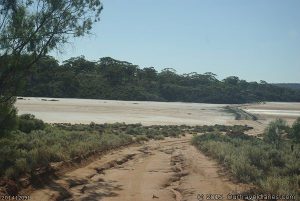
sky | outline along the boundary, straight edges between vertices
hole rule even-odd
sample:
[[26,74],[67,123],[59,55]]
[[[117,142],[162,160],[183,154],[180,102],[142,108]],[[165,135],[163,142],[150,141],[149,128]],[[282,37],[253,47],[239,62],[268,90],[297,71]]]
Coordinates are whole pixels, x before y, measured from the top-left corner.
[[248,81],[257,81],[264,80],[270,83],[300,83],[300,0],[184,0],[102,0],[104,8],[101,14],[101,22],[94,24],[91,35],[70,40],[70,44],[64,46],[62,54],[57,52],[51,54],[61,61],[78,56],[83,55],[89,60],[97,60],[102,57],[108,56],[118,60],[128,61],[141,67],[154,67],[159,71],[165,68],[173,68],[180,74],[194,72],[201,73],[212,72],[218,75],[218,80],[230,76],[237,76]]

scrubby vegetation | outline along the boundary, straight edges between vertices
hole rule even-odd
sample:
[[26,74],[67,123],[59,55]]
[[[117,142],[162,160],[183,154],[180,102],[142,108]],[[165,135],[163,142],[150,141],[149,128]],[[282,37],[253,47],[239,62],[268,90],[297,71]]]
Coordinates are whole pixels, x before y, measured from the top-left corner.
[[31,114],[22,114],[24,115],[20,115],[18,122],[18,129],[23,132],[28,133],[29,133],[33,130],[43,130],[45,127],[45,125],[43,121],[35,118],[35,116]]
[[276,145],[274,146],[278,149],[283,139],[287,133],[289,129],[288,125],[287,125],[286,121],[285,121],[281,119],[278,119],[270,123],[269,126],[265,129],[264,136],[263,136],[265,141],[271,144]]
[[[0,103],[0,137],[3,136],[5,136],[9,134],[11,130],[13,130],[17,128],[17,111],[15,107],[13,106],[15,99],[13,99],[1,104],[1,100]],[[1,99],[1,95],[0,97]]]
[[19,117],[19,125],[18,129],[13,131],[9,135],[0,137],[0,178],[7,178],[17,180],[22,176],[32,177],[36,174],[38,169],[49,167],[51,163],[71,160],[77,157],[83,157],[88,156],[92,153],[97,153],[101,152],[132,143],[137,142],[147,141],[152,139],[156,140],[160,140],[166,137],[178,137],[187,133],[198,133],[216,131],[232,133],[245,131],[252,128],[245,126],[225,126],[221,125],[209,126],[198,126],[192,127],[183,125],[181,126],[164,126],[160,125],[154,126],[143,126],[140,124],[126,124],[122,123],[108,124],[102,124],[90,123],[89,125],[79,124],[47,124],[37,119],[32,115],[26,114]]
[[300,91],[270,84],[263,81],[259,82],[248,82],[237,77],[233,76],[228,77],[223,80],[218,80],[215,74],[209,72],[203,74],[199,74],[195,72],[187,74],[177,74],[175,70],[171,68],[166,68],[159,72],[153,67],[148,67],[142,68],[129,62],[116,60],[109,57],[102,58],[97,61],[89,61],[82,57],[71,58],[60,65],[54,58],[46,56],[37,62],[27,78],[27,83],[23,90],[16,95],[23,96],[52,97],[71,98],[82,98],[105,99],[115,100],[168,101],[196,102],[211,103],[239,103],[269,101],[300,101]]
[[290,129],[289,137],[296,141],[296,142],[300,142],[300,117],[298,118],[297,119],[292,126],[291,131]]
[[22,174],[26,173],[34,176],[36,169],[48,166],[52,162],[56,162],[69,160],[77,156],[85,155],[97,151],[103,151],[131,143],[133,140],[130,136],[122,134],[113,134],[106,132],[100,134],[96,132],[84,131],[68,131],[51,126],[47,126],[44,130],[34,130],[27,134],[20,131],[16,131],[11,134],[9,138],[4,138],[0,139],[0,152],[1,156],[0,163],[0,175],[9,178],[17,179]]
[[300,144],[294,142],[287,138],[288,136],[286,132],[290,132],[286,123],[282,120],[277,120],[270,123],[264,134],[263,139],[246,135],[242,133],[233,135],[223,134],[216,132],[209,132],[203,135],[198,135],[193,138],[193,144],[203,152],[209,156],[214,158],[221,164],[227,168],[234,178],[242,182],[255,184],[258,192],[286,195],[287,194],[300,195],[299,189],[300,187]]

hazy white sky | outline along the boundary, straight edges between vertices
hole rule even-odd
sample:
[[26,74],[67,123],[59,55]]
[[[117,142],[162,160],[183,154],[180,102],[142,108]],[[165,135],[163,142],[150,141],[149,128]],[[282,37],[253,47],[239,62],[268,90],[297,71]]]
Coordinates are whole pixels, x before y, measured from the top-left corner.
[[101,17],[101,22],[95,24],[93,31],[94,35],[79,39],[71,40],[72,44],[65,46],[63,54],[52,53],[60,61],[76,56],[83,55],[90,60],[97,60],[101,57],[108,56],[121,60],[125,60],[143,67],[153,66],[159,70],[168,67],[176,69],[178,73],[199,72],[197,73],[211,72],[216,73],[220,79],[232,75],[251,81],[265,80],[269,82],[300,82],[300,0],[188,0],[184,1],[174,0],[102,0],[104,7]]

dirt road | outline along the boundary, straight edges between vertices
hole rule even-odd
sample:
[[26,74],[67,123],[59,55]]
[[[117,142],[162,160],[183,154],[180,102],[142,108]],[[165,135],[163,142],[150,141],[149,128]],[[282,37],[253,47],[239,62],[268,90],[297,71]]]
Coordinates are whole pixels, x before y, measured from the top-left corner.
[[[191,135],[185,137],[168,139],[161,141],[151,141],[141,145],[137,145],[115,151],[98,158],[88,165],[67,173],[43,188],[34,191],[31,195],[32,200],[77,200],[136,201],[159,200],[166,201],[173,200],[177,201],[182,200],[201,200],[201,195],[213,193],[222,196],[225,201],[228,193],[245,192],[247,187],[232,182],[214,161],[205,156],[190,144]],[[268,122],[278,117],[282,117],[292,123],[300,110],[300,103],[277,103],[234,105],[259,115],[259,119],[255,121],[245,120],[234,120],[234,116],[224,111],[224,105],[210,104],[180,103],[147,102],[91,100],[71,99],[43,100],[39,98],[26,98],[17,102],[19,113],[32,113],[47,122],[89,123],[91,121],[98,123],[112,123],[116,122],[141,123],[145,125],[162,124],[175,124],[200,125],[223,124],[230,125],[239,124],[251,126],[255,129],[250,130],[247,134],[256,135],[262,133]],[[276,115],[284,110],[284,115]]]
[[31,200],[87,200],[124,201],[148,201],[158,200],[169,201],[190,200],[197,201],[197,195],[212,193],[219,194],[225,197],[229,193],[246,191],[246,187],[234,183],[228,180],[228,178],[222,175],[222,171],[216,163],[202,154],[190,144],[191,134],[181,138],[170,138],[160,141],[151,141],[141,145],[136,145],[116,151],[111,152],[86,166],[75,170],[66,174],[62,177],[42,189],[34,191],[31,195]]

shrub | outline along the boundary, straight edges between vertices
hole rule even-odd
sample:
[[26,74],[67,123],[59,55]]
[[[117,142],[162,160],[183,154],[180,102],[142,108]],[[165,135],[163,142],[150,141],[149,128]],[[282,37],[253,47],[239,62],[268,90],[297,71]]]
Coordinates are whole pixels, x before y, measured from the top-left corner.
[[270,166],[268,165],[271,165],[267,163],[268,155],[266,152],[261,149],[251,148],[253,147],[247,147],[247,150],[245,150],[246,154],[246,156],[249,160],[250,164],[255,166],[261,169],[267,170]]
[[156,140],[163,140],[164,138],[164,136],[162,135],[154,135],[153,139]]
[[272,149],[272,151],[271,149],[268,153],[268,158],[271,163],[270,165],[278,167],[283,167],[285,165],[284,154],[280,151]]
[[262,191],[262,193],[281,194],[293,193],[297,195],[297,191],[300,186],[300,145],[295,143],[294,152],[291,152],[290,146],[292,142],[288,141],[282,141],[280,149],[278,149],[268,142],[254,137],[241,138],[233,135],[229,136],[216,133],[208,133],[202,135],[194,136],[192,142],[195,146],[209,156],[217,160],[229,170],[235,178],[242,182],[256,184]]
[[[181,125],[183,126],[143,126],[140,124],[133,124],[127,125],[123,123],[109,124],[100,124],[92,123],[88,125],[80,124],[63,124],[45,125],[42,121],[35,119],[33,115],[26,114],[19,117],[19,126],[20,130],[11,131],[9,136],[0,139],[0,177],[6,176],[10,178],[16,178],[23,174],[33,174],[37,168],[44,167],[52,163],[71,159],[80,156],[86,157],[92,153],[104,151],[139,141],[145,141],[149,139],[161,140],[165,137],[177,137],[187,132],[191,132],[212,130],[211,134],[203,136],[203,138],[209,138],[218,140],[218,142],[207,145],[207,150],[210,150],[210,154],[214,154],[217,159],[224,161],[221,163],[228,164],[230,157],[234,153],[236,144],[225,144],[232,139],[228,136],[223,136],[217,132],[220,130],[229,130],[234,128],[231,126],[223,126],[219,125],[211,126],[202,126],[192,127]],[[237,128],[243,130],[247,128],[242,126]],[[195,143],[199,143],[197,140]]]
[[135,139],[136,142],[148,141],[150,139],[145,135],[138,135]]
[[291,138],[293,138],[296,142],[300,142],[300,116],[299,119],[298,117],[294,123],[293,123],[291,131]]
[[231,161],[230,168],[231,166],[231,171],[233,174],[239,181],[244,182],[255,182],[259,177],[260,179],[261,174],[262,170],[261,172],[256,166],[250,164],[250,163],[247,157],[241,156],[240,157],[236,157],[233,159]]
[[265,130],[263,139],[267,142],[275,145],[276,148],[279,148],[279,146],[283,138],[283,136],[288,128],[286,121],[281,119],[277,119],[274,121],[270,122],[268,126]]
[[17,128],[17,111],[15,107],[13,106],[14,100],[13,100],[6,102],[1,102],[0,100],[0,137],[2,137],[7,136],[10,132],[11,131]]
[[265,192],[280,195],[296,195],[297,193],[298,184],[297,183],[297,177],[287,177],[269,176],[271,177],[267,177],[265,180],[261,180],[261,181],[259,184],[260,189]]
[[33,130],[41,130],[45,128],[45,125],[43,121],[35,118],[35,116],[31,114],[24,114],[20,116],[19,117],[19,130],[26,133],[30,133]]
[[113,134],[109,133],[99,134],[95,132],[73,131],[68,131],[55,127],[50,127],[50,126],[42,130],[36,130],[26,134],[20,131],[14,132],[11,134],[9,138],[4,138],[0,139],[0,177],[18,178],[20,175],[25,173],[34,174],[36,169],[41,167],[45,167],[49,165],[49,163],[62,161],[83,155],[84,156],[95,151],[103,151],[124,145],[131,143],[133,141],[131,136],[123,134]]

